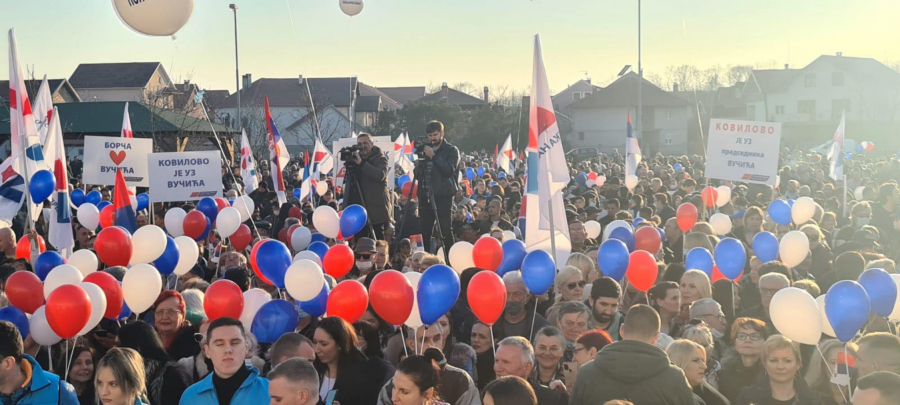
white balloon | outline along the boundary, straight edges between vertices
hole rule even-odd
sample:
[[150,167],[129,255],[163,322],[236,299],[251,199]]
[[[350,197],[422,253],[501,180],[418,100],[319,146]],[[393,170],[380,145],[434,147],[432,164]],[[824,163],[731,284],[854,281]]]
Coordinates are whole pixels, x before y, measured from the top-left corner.
[[307,227],[301,226],[294,230],[294,231],[291,235],[291,246],[294,251],[301,251],[307,248],[311,241],[311,232]]
[[320,257],[315,253],[311,251],[304,250],[304,251],[299,252],[294,256],[293,261],[294,262],[301,260],[309,260],[315,263],[320,267],[322,266],[322,262]]
[[822,294],[815,299],[818,306],[821,314],[822,332],[831,337],[836,337],[836,334],[829,320],[828,320],[825,308],[825,302],[826,294]]
[[42,305],[32,314],[29,320],[29,334],[35,342],[42,346],[51,346],[61,341],[62,340],[50,327],[46,318],[45,305]]
[[864,199],[863,192],[865,188],[865,186],[859,186],[855,189],[854,194],[854,196],[856,200],[861,201]]
[[711,216],[709,220],[710,225],[713,227],[717,235],[726,235],[730,233],[733,225],[731,219],[726,215],[722,213],[716,213]]
[[81,283],[84,277],[78,268],[68,264],[62,264],[52,269],[44,281],[43,292],[45,299],[57,288],[63,285],[76,284]]
[[339,0],[340,9],[347,15],[351,17],[359,14],[362,10],[364,6],[364,0]]
[[127,270],[123,279],[122,286],[124,299],[129,308],[135,313],[139,314],[147,310],[154,304],[162,289],[162,280],[158,270],[149,264],[143,263],[132,266]]
[[597,179],[596,180],[596,185],[599,187],[603,187],[603,186],[605,183],[606,179],[605,175],[598,175]]
[[[895,302],[894,308],[892,312],[889,316],[889,319],[893,321],[900,321],[900,294],[898,294],[896,304]],[[900,292],[900,274],[891,274],[892,279],[897,286]]]
[[325,194],[328,190],[328,186],[327,182],[323,181],[320,181],[316,183],[316,185],[315,190],[317,195],[321,196]]
[[164,219],[164,223],[167,233],[174,238],[184,235],[183,223],[186,213],[182,208],[176,207],[172,207],[166,213]]
[[468,268],[475,267],[472,255],[474,246],[470,243],[465,241],[458,241],[452,245],[449,251],[449,259],[451,266],[457,273],[461,273]]
[[77,218],[80,224],[86,228],[93,230],[99,226],[99,211],[95,205],[90,203],[83,203],[77,210]]
[[795,267],[801,263],[809,253],[809,240],[805,233],[798,231],[790,231],[782,237],[779,246],[779,253],[782,263],[791,268]]
[[589,180],[586,180],[586,186],[590,188],[590,187],[594,187],[596,185],[596,181],[591,179],[587,179]]
[[717,197],[716,204],[719,208],[725,205],[731,200],[731,188],[725,185],[722,185],[716,188],[717,192]]
[[821,313],[815,299],[806,291],[795,287],[788,287],[778,291],[771,300],[769,313],[773,324],[781,334],[797,342],[809,345],[817,345],[822,333],[822,322]]
[[516,236],[514,232],[512,231],[507,230],[503,231],[503,241],[512,240],[516,239]]
[[174,273],[179,276],[183,275],[190,271],[197,262],[199,255],[199,249],[196,241],[187,236],[179,236],[174,239],[179,251],[179,258]]
[[192,13],[194,5],[194,0],[145,0],[141,1],[127,0],[113,0],[113,5],[117,15],[124,24],[138,33],[150,36],[171,36],[181,29],[188,21]]
[[603,232],[603,241],[607,240],[612,231],[620,227],[626,227],[633,232],[633,226],[628,222],[624,220],[616,220],[609,223]]
[[796,200],[791,208],[792,221],[798,226],[804,224],[814,216],[816,207],[815,201],[809,197],[801,197]]
[[318,206],[313,213],[313,223],[317,231],[328,238],[336,238],[340,230],[339,222],[339,218],[334,209],[326,205]]
[[258,288],[254,288],[243,293],[244,304],[242,312],[239,319],[243,324],[245,329],[248,330],[251,328],[253,319],[260,308],[266,303],[270,302],[272,298],[270,294],[264,290]]
[[237,231],[241,224],[241,216],[239,211],[233,207],[224,207],[218,214],[216,218],[216,229],[218,232],[220,237],[225,238],[229,237]]
[[585,221],[584,226],[585,230],[589,239],[595,239],[601,234],[602,226],[596,220],[590,220],[586,222]]
[[[419,310],[418,303],[417,294],[419,282],[422,275],[422,273],[414,272],[411,271],[403,274],[409,280],[411,285],[412,284],[414,301],[412,310],[408,318],[404,324],[414,329],[423,326]],[[454,246],[459,243],[458,241]]]
[[91,312],[88,322],[82,330],[76,335],[82,336],[91,331],[102,319],[107,307],[107,300],[104,292],[98,285],[87,282],[82,282],[77,285],[83,288],[90,298]]
[[242,223],[250,219],[255,208],[253,200],[248,195],[244,195],[235,199],[232,207],[238,210],[240,217]]
[[137,229],[132,238],[133,247],[132,254],[129,264],[150,263],[157,259],[164,253],[167,243],[167,238],[165,232],[157,226],[148,224]]
[[99,262],[97,256],[90,249],[81,249],[74,252],[68,259],[67,264],[74,266],[85,276],[98,270]]
[[630,190],[634,189],[634,187],[638,184],[638,180],[637,176],[633,175],[627,175],[625,179],[625,184],[627,189]]
[[320,266],[314,262],[306,259],[302,259],[292,263],[288,268],[285,274],[284,284],[288,292],[295,300],[303,302],[314,299],[321,291],[325,281],[324,277],[324,273]]

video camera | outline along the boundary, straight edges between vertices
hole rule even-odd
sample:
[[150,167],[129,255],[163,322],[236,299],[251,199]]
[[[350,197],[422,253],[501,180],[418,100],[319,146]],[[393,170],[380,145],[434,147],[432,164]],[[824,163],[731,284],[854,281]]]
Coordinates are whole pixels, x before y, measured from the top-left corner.
[[359,145],[352,145],[343,148],[339,150],[338,155],[339,159],[344,162],[354,162],[354,155],[363,150]]
[[431,144],[430,140],[425,136],[419,136],[415,141],[416,148],[414,149],[417,160],[424,160],[428,157],[425,154],[424,146],[430,146]]

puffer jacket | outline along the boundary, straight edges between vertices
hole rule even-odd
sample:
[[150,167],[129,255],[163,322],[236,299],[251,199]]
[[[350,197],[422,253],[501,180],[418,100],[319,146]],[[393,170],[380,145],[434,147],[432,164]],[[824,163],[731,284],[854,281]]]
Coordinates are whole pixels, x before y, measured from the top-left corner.
[[[268,380],[259,375],[259,370],[253,367],[249,367],[251,374],[245,380],[232,398],[231,404],[264,404],[269,402],[270,398],[268,388],[269,384]],[[213,383],[213,379],[214,373],[212,372],[199,382],[187,388],[182,395],[179,404],[184,405],[218,405],[219,403]]]
[[34,358],[26,354],[22,359],[24,369],[30,366],[31,374],[30,382],[26,386],[22,387],[9,396],[0,394],[0,404],[6,405],[79,405],[76,392],[72,386],[68,382],[60,381],[60,377],[50,372],[45,372],[35,360]]

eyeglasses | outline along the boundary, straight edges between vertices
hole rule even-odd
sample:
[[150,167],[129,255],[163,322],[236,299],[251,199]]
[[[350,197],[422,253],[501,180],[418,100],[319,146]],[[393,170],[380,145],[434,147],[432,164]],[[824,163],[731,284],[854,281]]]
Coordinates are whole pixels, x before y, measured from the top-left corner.
[[762,335],[759,333],[753,333],[749,334],[745,333],[738,333],[736,336],[736,340],[747,341],[747,340],[754,341],[758,341],[762,339]]
[[362,254],[356,254],[355,257],[357,259],[365,260],[369,260],[372,256],[372,254],[366,253]]
[[574,353],[578,353],[583,350],[587,350],[586,349],[585,347],[575,347],[574,351],[572,352]]
[[781,288],[764,288],[760,287],[759,289],[761,294],[769,295],[773,295],[777,293],[777,292],[781,290]]
[[169,309],[165,310],[159,310],[155,311],[155,316],[159,318],[160,317],[166,316],[173,317],[177,317],[177,316],[182,313],[178,310],[176,309]]
[[566,285],[569,290],[572,290],[578,287],[584,288],[586,284],[586,282],[582,280],[582,281],[577,282],[573,282],[569,283]]
[[194,340],[198,343],[202,342],[205,336],[203,333],[194,333],[193,336]]
[[517,301],[520,301],[526,298],[528,293],[519,291],[515,292],[509,293],[509,297],[512,298]]
[[726,323],[726,318],[724,314],[720,313],[716,314],[712,314],[698,315],[701,317],[705,317],[712,316],[716,319],[721,323]]

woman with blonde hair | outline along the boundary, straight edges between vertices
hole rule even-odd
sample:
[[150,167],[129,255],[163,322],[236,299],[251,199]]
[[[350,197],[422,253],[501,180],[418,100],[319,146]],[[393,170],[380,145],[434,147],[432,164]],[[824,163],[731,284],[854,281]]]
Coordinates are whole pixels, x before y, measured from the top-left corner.
[[[845,345],[841,342],[835,339],[829,339],[819,343],[819,348],[827,361],[827,363],[819,356],[812,355],[809,366],[804,376],[804,378],[811,389],[819,396],[823,403],[845,404],[850,397],[849,391],[847,387],[839,386],[831,382],[832,374],[835,370],[839,354],[845,349]],[[846,346],[849,348],[851,356],[856,356],[856,345],[851,343]]]
[[708,235],[704,233],[698,232],[692,232],[684,235],[684,251],[687,252],[694,248],[699,247],[705,248],[711,252],[714,252],[714,247],[711,242]]
[[764,344],[761,358],[765,372],[758,376],[754,385],[741,389],[736,402],[737,405],[763,404],[778,404],[787,403],[799,405],[816,405],[821,404],[819,396],[811,390],[804,379],[796,378],[802,366],[801,356],[799,345],[789,338],[777,334],[769,337]]
[[689,309],[691,304],[698,299],[707,298],[712,298],[712,287],[708,276],[702,270],[687,270],[681,278],[679,285],[681,296],[681,315],[685,322],[689,320]]
[[671,361],[677,366],[682,369],[688,382],[691,387],[694,394],[701,399],[707,405],[726,405],[730,402],[711,385],[705,380],[705,373],[707,369],[706,358],[706,352],[703,346],[693,341],[686,339],[679,339],[668,345],[666,351]]
[[567,301],[582,301],[585,283],[582,271],[573,266],[568,265],[560,269],[555,278],[555,286],[556,296],[554,305],[549,308],[546,313],[546,318],[550,325],[555,325],[560,307]]
[[143,359],[134,349],[114,347],[98,362],[95,384],[98,400],[105,405],[145,405],[142,400],[145,390],[145,381]]
[[601,276],[598,265],[595,260],[591,258],[588,254],[573,252],[567,260],[566,265],[573,266],[582,271],[583,278],[586,283],[583,293],[582,299],[585,300],[590,297],[590,291],[592,287],[592,283]]

